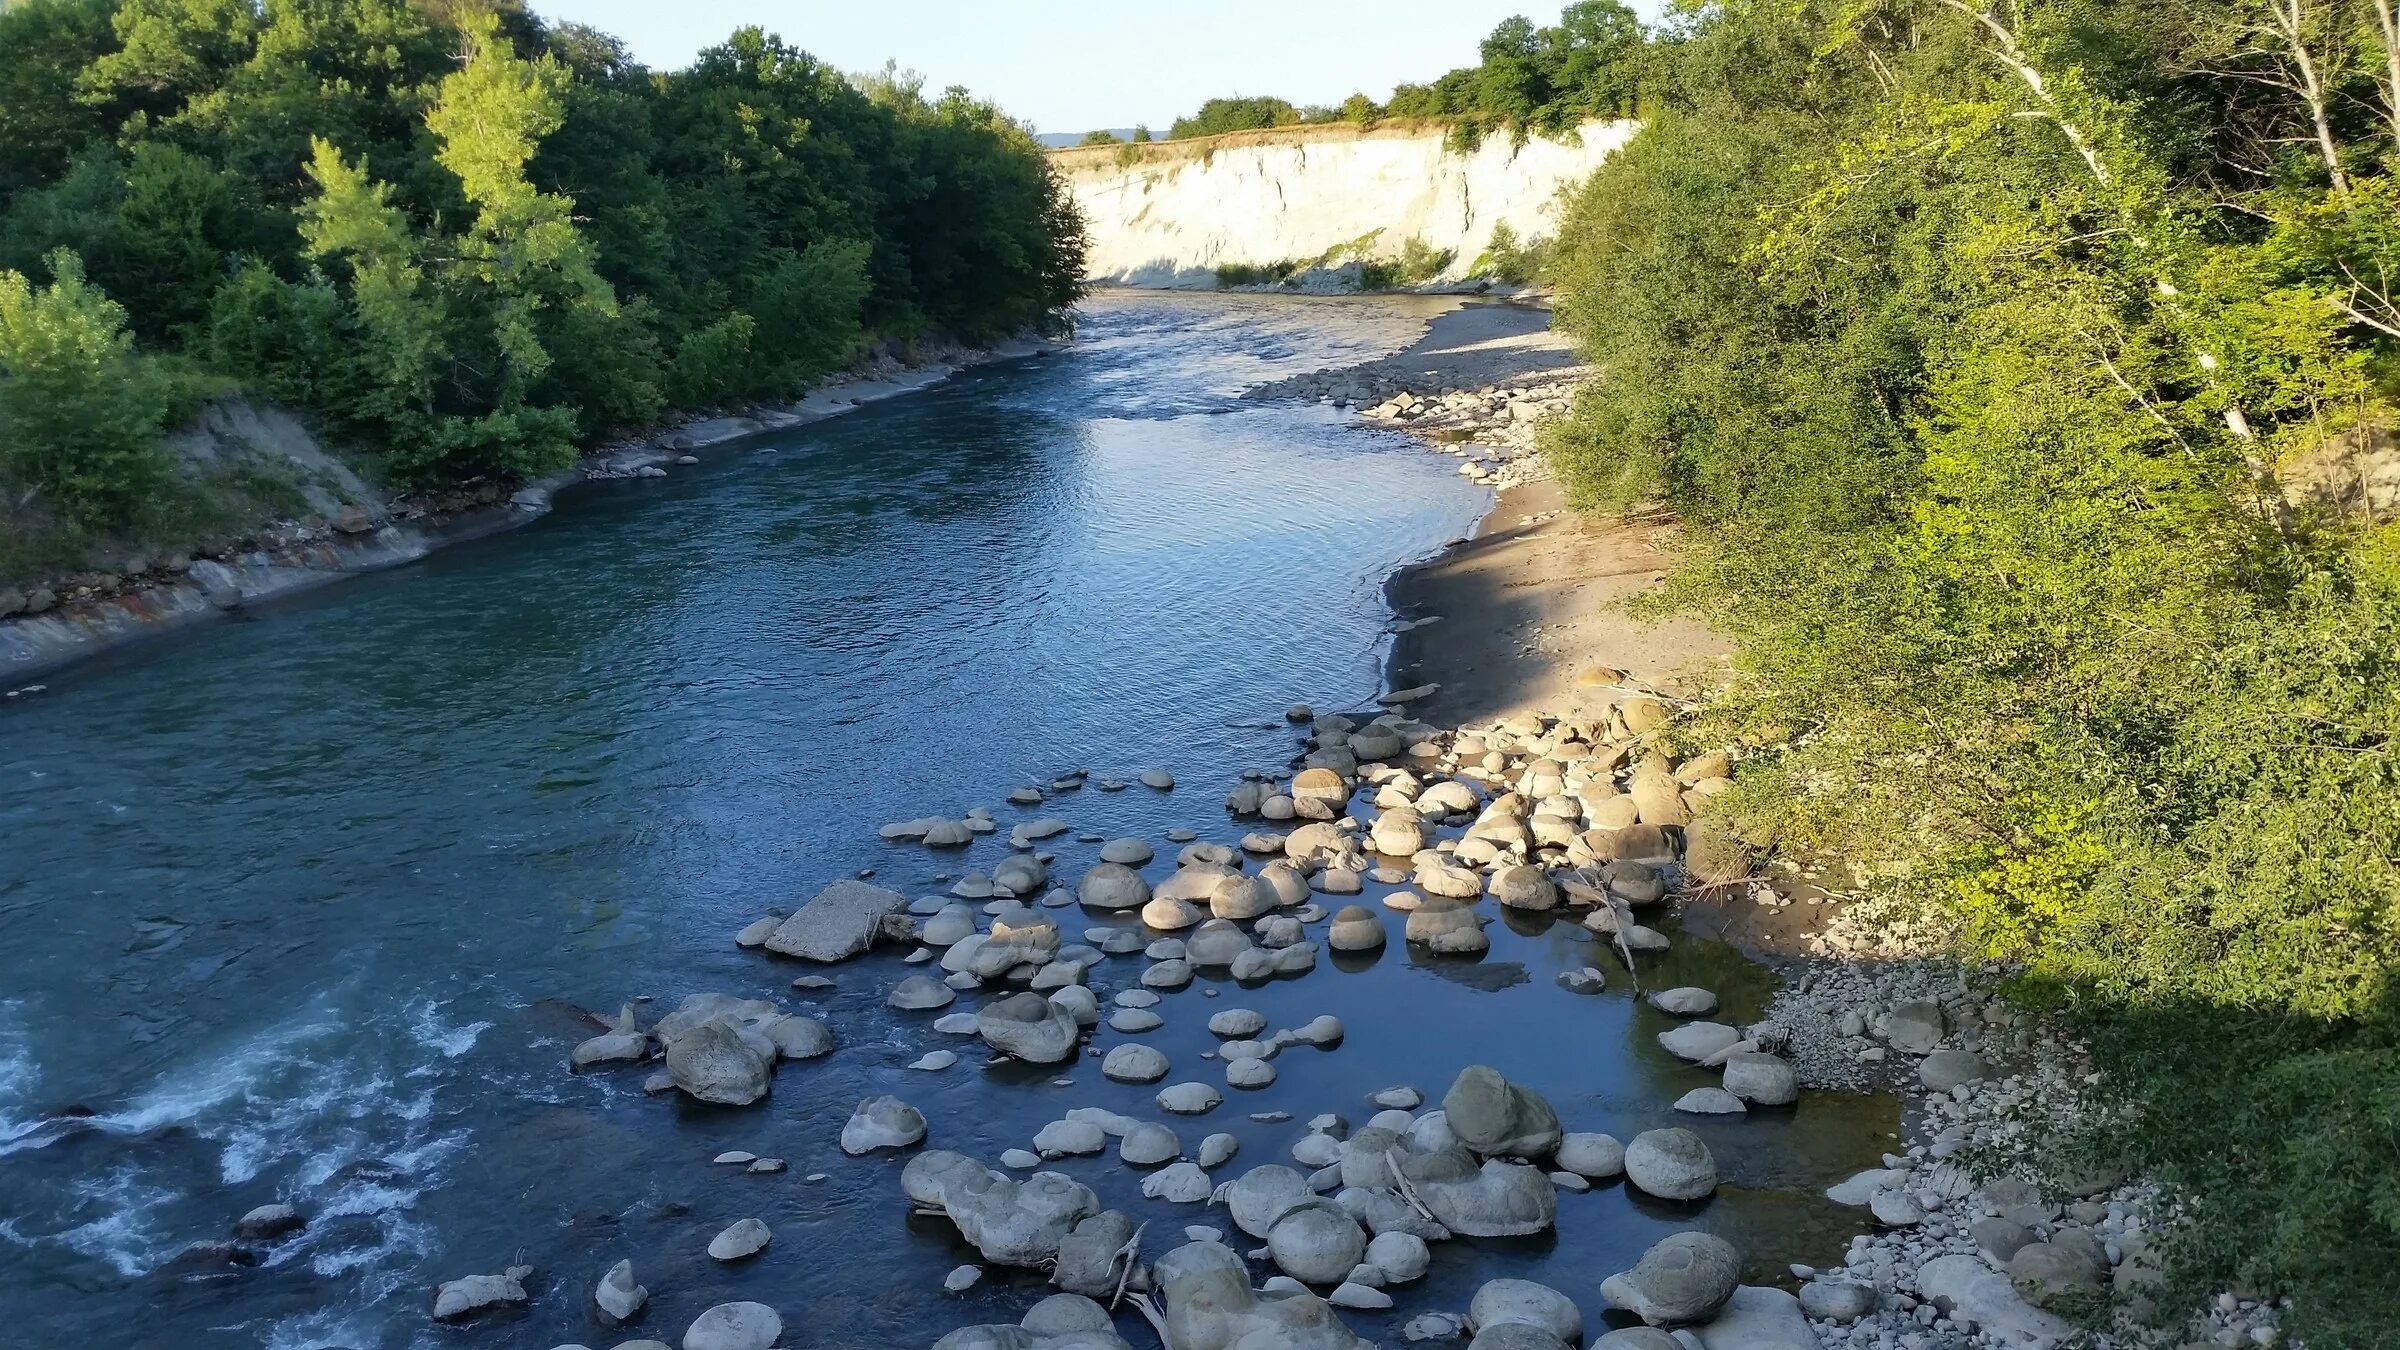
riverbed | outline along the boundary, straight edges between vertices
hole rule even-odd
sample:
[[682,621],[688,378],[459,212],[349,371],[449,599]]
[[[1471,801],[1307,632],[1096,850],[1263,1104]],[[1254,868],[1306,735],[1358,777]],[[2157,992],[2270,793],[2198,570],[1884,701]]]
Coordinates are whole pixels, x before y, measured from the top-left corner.
[[[878,823],[987,805],[1009,823],[1008,790],[1088,767],[1095,784],[1038,809],[1073,822],[1052,870],[1071,881],[1108,836],[1163,837],[1177,825],[1232,843],[1221,798],[1241,770],[1283,767],[1297,749],[1283,706],[1359,707],[1378,692],[1388,641],[1383,579],[1472,527],[1488,498],[1406,437],[1357,431],[1334,409],[1240,402],[1242,387],[1403,347],[1446,300],[1107,295],[1088,302],[1074,346],[819,424],[718,449],[673,477],[580,487],[536,525],[74,672],[0,709],[0,1180],[0,1326],[40,1329],[32,1344],[309,1347],[671,1342],[709,1304],[748,1297],[780,1308],[796,1345],[923,1345],[957,1324],[1013,1320],[1038,1293],[1034,1276],[997,1276],[950,1296],[941,1274],[972,1255],[943,1224],[908,1218],[891,1159],[846,1160],[834,1140],[859,1099],[889,1091],[925,1111],[934,1143],[991,1159],[1076,1104],[1157,1116],[1149,1088],[985,1069],[980,1049],[882,1005],[908,967],[895,949],[835,967],[830,991],[792,991],[794,968],[733,947],[736,928],[856,870],[915,895],[1002,854],[989,838],[962,859],[876,838]],[[1172,1080],[1213,1078],[1206,1014],[1239,1004],[1287,1027],[1331,1011],[1350,1029],[1337,1049],[1286,1051],[1278,1082],[1176,1128],[1240,1138],[1234,1169],[1284,1158],[1301,1125],[1249,1121],[1249,1112],[1373,1114],[1366,1093],[1405,1082],[1436,1098],[1460,1066],[1482,1061],[1545,1092],[1573,1130],[1690,1124],[1715,1146],[1728,1185],[1702,1205],[1659,1205],[1614,1186],[1563,1197],[1555,1235],[1439,1245],[1432,1275],[1352,1325],[1382,1342],[1411,1311],[1462,1308],[1476,1283],[1502,1273],[1555,1284],[1600,1320],[1596,1284],[1666,1232],[1697,1225],[1733,1238],[1763,1282],[1790,1260],[1832,1257],[1855,1224],[1815,1197],[1890,1143],[1890,1099],[1810,1096],[1795,1113],[1674,1121],[1666,1103],[1715,1077],[1671,1061],[1653,1042],[1667,1022],[1622,988],[1577,996],[1554,979],[1596,957],[1580,927],[1510,916],[1482,961],[1423,958],[1396,941],[1381,954],[1256,989],[1204,978],[1159,1005]],[[775,998],[832,1026],[835,1054],[782,1069],[767,1104],[723,1112],[642,1094],[640,1069],[569,1075],[566,1049],[593,1030],[581,1011],[711,990]],[[297,1204],[312,1222],[253,1268],[185,1279],[167,1263],[271,1199]],[[434,1283],[522,1261],[538,1269],[528,1312],[453,1332],[425,1317]],[[1732,1022],[1755,1014],[1773,981],[1723,948],[1683,943],[1644,978],[1716,988]],[[1058,1165],[1167,1234],[1223,1213],[1140,1200],[1138,1174],[1095,1157]],[[619,1333],[587,1320],[591,1284],[622,1256],[653,1293],[644,1321]],[[755,1215],[777,1235],[760,1259],[722,1267],[702,1251],[718,1228]],[[708,1166],[726,1148],[786,1158],[789,1171],[759,1176]],[[1139,979],[1138,955],[1093,974],[1102,995]],[[903,1067],[945,1044],[963,1058],[941,1074]],[[1096,784],[1167,768],[1174,791]]]

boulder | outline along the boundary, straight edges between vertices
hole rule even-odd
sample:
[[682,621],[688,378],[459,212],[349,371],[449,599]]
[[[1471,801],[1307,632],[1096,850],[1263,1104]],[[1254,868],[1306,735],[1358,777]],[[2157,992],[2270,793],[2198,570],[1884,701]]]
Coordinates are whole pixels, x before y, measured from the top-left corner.
[[1885,1018],[1884,1037],[1892,1048],[1915,1054],[1927,1054],[1935,1050],[1946,1031],[1946,1017],[1940,1005],[1930,1002],[1903,1002],[1894,1007]]
[[647,1058],[651,1050],[650,1038],[642,1033],[636,1020],[634,1005],[624,1004],[607,1032],[578,1043],[570,1053],[570,1067],[578,1071],[602,1063],[639,1061]]
[[629,1320],[647,1303],[648,1289],[635,1281],[630,1260],[619,1260],[601,1279],[595,1289],[593,1302],[607,1318],[619,1323]]
[[1847,1324],[1855,1322],[1878,1306],[1879,1298],[1875,1287],[1869,1284],[1821,1276],[1805,1283],[1799,1293],[1800,1309],[1810,1318]]
[[1202,969],[1217,969],[1232,965],[1236,957],[1253,949],[1248,934],[1225,918],[1215,918],[1203,923],[1186,941],[1186,959],[1192,966]]
[[1922,1085],[1931,1092],[1946,1093],[1963,1084],[1979,1081],[1988,1076],[1989,1067],[1980,1056],[1967,1049],[1935,1050],[1918,1064],[1918,1076]]
[[1025,1268],[1058,1260],[1061,1242],[1084,1220],[1101,1212],[1091,1189],[1053,1172],[1040,1172],[1020,1183],[961,1154],[946,1150],[930,1150],[911,1159],[901,1176],[902,1191],[915,1203],[944,1212],[987,1262]]
[[1170,1251],[1156,1261],[1152,1274],[1163,1306],[1164,1342],[1183,1350],[1373,1350],[1371,1343],[1356,1336],[1340,1320],[1331,1305],[1305,1292],[1263,1298],[1249,1286],[1247,1269],[1240,1255],[1216,1242],[1194,1242]]
[[1424,1276],[1430,1267],[1430,1252],[1424,1240],[1416,1235],[1403,1232],[1392,1231],[1379,1233],[1367,1244],[1364,1260],[1381,1272],[1389,1283],[1409,1283]]
[[1101,1070],[1104,1076],[1113,1081],[1132,1083],[1147,1083],[1156,1081],[1168,1072],[1169,1062],[1165,1054],[1152,1047],[1136,1043],[1114,1046],[1104,1057]]
[[1671,1108],[1679,1112],[1700,1115],[1726,1115],[1747,1113],[1747,1107],[1742,1099],[1719,1087],[1701,1087],[1690,1090],[1677,1099]]
[[1096,909],[1114,911],[1140,908],[1152,898],[1149,884],[1130,866],[1113,860],[1100,863],[1085,872],[1077,886],[1077,899],[1082,905]]
[[1577,1175],[1596,1180],[1616,1177],[1624,1172],[1624,1145],[1609,1134],[1593,1132],[1575,1132],[1562,1134],[1553,1160],[1558,1167]]
[[1046,1123],[1037,1133],[1033,1141],[1034,1151],[1043,1158],[1050,1158],[1094,1155],[1106,1151],[1109,1136],[1101,1125],[1087,1120],[1067,1119]]
[[1473,1237],[1526,1236],[1552,1226],[1556,1215],[1556,1191],[1544,1173],[1533,1167],[1493,1158],[1476,1167],[1474,1155],[1462,1146],[1453,1145],[1406,1158],[1402,1168],[1433,1218],[1453,1232]]
[[1738,836],[1730,819],[1724,814],[1703,816],[1685,828],[1684,864],[1687,877],[1694,883],[1703,886],[1727,886],[1743,881],[1750,875],[1753,863],[1750,847]]
[[1174,1131],[1163,1125],[1153,1122],[1138,1122],[1119,1139],[1118,1151],[1119,1159],[1133,1166],[1152,1166],[1172,1160],[1180,1155],[1182,1147]]
[[1266,1239],[1271,1258],[1280,1269],[1305,1283],[1326,1284],[1342,1282],[1364,1254],[1367,1237],[1355,1219],[1337,1205],[1323,1199],[1309,1199],[1287,1209],[1270,1227]]
[[1429,851],[1418,855],[1412,871],[1412,885],[1429,897],[1439,897],[1459,901],[1473,901],[1483,894],[1482,880],[1475,872],[1445,861],[1440,854]]
[[530,1299],[521,1282],[533,1273],[530,1266],[517,1266],[500,1275],[475,1275],[443,1283],[436,1288],[431,1315],[439,1321],[456,1321],[488,1309],[509,1305],[523,1305]]
[[855,1156],[886,1148],[905,1148],[922,1141],[926,1133],[926,1124],[922,1113],[889,1095],[862,1100],[842,1130],[839,1143],[844,1152]]
[[1327,943],[1334,951],[1367,951],[1381,948],[1386,943],[1386,933],[1378,916],[1366,906],[1351,903],[1334,914],[1326,936]]
[[2085,1230],[2061,1229],[2047,1242],[2028,1243],[2017,1250],[2008,1261],[2008,1277],[2020,1296],[2036,1307],[2055,1309],[2094,1303],[2100,1298],[2109,1268],[2104,1248]]
[[682,1342],[682,1350],[771,1350],[782,1337],[783,1325],[781,1318],[771,1307],[753,1302],[733,1302],[716,1305],[703,1312],[688,1328]]
[[1733,1295],[1742,1270],[1741,1254],[1729,1243],[1711,1234],[1689,1232],[1674,1234],[1653,1245],[1630,1270],[1606,1278],[1599,1291],[1611,1305],[1632,1313],[1654,1326],[1702,1321],[1716,1314]]
[[772,952],[818,962],[840,961],[863,952],[887,931],[887,921],[906,914],[908,899],[900,893],[853,879],[831,882],[775,928],[762,945]]
[[955,998],[955,991],[942,981],[925,975],[916,975],[907,978],[894,988],[887,998],[887,1004],[894,1009],[913,1011],[937,1009],[948,1006]]
[[1916,1284],[1919,1296],[1945,1313],[1970,1319],[1986,1339],[2001,1346],[2052,1344],[2067,1338],[2074,1329],[2063,1319],[2029,1305],[2016,1291],[2008,1277],[1990,1269],[1975,1255],[1951,1254],[1928,1261],[1917,1272]]
[[1214,1087],[1202,1082],[1184,1082],[1158,1092],[1155,1100],[1160,1109],[1176,1114],[1203,1114],[1219,1105],[1223,1097]]
[[1798,1089],[1797,1071],[1787,1062],[1775,1056],[1761,1053],[1735,1053],[1724,1061],[1723,1087],[1728,1093],[1748,1103],[1765,1106],[1787,1105],[1797,1100]]
[[1703,1350],[1821,1350],[1821,1344],[1795,1296],[1781,1289],[1740,1285],[1715,1319],[1692,1329]]
[[1686,986],[1657,991],[1647,997],[1652,1007],[1673,1016],[1686,1017],[1705,1017],[1717,1010],[1718,1001],[1713,992],[1702,988]]
[[1657,1034],[1658,1043],[1672,1055],[1687,1062],[1702,1063],[1737,1044],[1742,1038],[1740,1032],[1732,1027],[1709,1021],[1696,1021],[1682,1024]]
[[248,1211],[237,1220],[234,1229],[237,1237],[254,1241],[268,1241],[302,1230],[306,1225],[306,1218],[295,1208],[287,1204],[271,1203],[258,1206]]
[[731,1016],[719,1016],[681,1028],[668,1044],[665,1058],[668,1081],[696,1099],[716,1105],[747,1106],[767,1095],[776,1050],[762,1032],[746,1028]]
[[1208,901],[1209,911],[1218,920],[1249,920],[1269,912],[1281,903],[1281,897],[1275,887],[1258,876],[1242,873],[1237,873],[1221,880],[1210,892]]
[[1142,1190],[1145,1197],[1180,1204],[1201,1203],[1209,1198],[1213,1188],[1205,1172],[1192,1162],[1179,1162],[1163,1168],[1143,1179]]
[[729,1262],[746,1258],[764,1249],[772,1238],[768,1226],[756,1218],[745,1218],[727,1227],[712,1239],[707,1248],[708,1255],[721,1262]]
[[1404,932],[1407,940],[1437,953],[1452,954],[1476,954],[1488,949],[1489,939],[1483,932],[1474,912],[1456,899],[1433,896],[1425,899],[1409,913]]
[[1641,1132],[1626,1146],[1624,1164],[1627,1181],[1645,1193],[1662,1199],[1691,1200],[1710,1194],[1717,1184],[1717,1170],[1710,1150],[1695,1134],[1677,1127]]
[[1081,1028],[1072,1012],[1031,991],[1008,996],[983,1008],[977,1015],[977,1029],[983,1040],[995,1051],[1029,1063],[1051,1064],[1067,1060],[1075,1051]]
[[1488,1066],[1472,1065],[1461,1071],[1443,1098],[1443,1110],[1454,1138],[1479,1154],[1532,1158],[1546,1157],[1556,1149],[1562,1135],[1559,1121],[1546,1100],[1533,1090],[1510,1081]]
[[1499,868],[1491,877],[1489,891],[1492,898],[1501,905],[1521,910],[1544,911],[1555,908],[1558,903],[1558,890],[1540,868],[1527,864],[1517,864]]
[[1516,1279],[1493,1279],[1480,1286],[1470,1303],[1469,1319],[1479,1330],[1479,1341],[1483,1330],[1516,1324],[1540,1329],[1556,1341],[1572,1346],[1581,1342],[1582,1326],[1580,1310],[1571,1298],[1542,1284]]

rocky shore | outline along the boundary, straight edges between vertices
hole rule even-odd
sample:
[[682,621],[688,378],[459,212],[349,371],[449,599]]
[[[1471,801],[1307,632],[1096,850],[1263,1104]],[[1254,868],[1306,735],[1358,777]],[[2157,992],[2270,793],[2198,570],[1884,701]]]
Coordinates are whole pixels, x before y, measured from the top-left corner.
[[586,480],[658,477],[699,462],[695,452],[769,432],[793,428],[931,386],[970,366],[1037,356],[1053,348],[1048,340],[1027,337],[986,347],[937,345],[911,364],[881,356],[789,405],[689,419],[641,437],[596,447],[579,464],[547,479],[515,488],[495,482],[425,496],[382,497],[339,464],[290,415],[234,401],[211,410],[181,437],[272,445],[315,475],[342,481],[345,499],[307,518],[278,522],[247,538],[212,542],[195,553],[127,557],[108,570],[79,573],[23,588],[0,587],[0,689],[13,696],[26,682],[113,650],[350,577],[411,563],[445,547],[527,524],[547,513],[557,493]]

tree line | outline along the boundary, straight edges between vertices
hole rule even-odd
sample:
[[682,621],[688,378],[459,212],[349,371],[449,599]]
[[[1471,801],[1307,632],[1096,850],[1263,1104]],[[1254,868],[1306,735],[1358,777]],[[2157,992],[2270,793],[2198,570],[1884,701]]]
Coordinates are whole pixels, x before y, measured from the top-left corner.
[[1192,114],[1175,120],[1168,134],[1173,139],[1300,125],[1346,122],[1365,125],[1385,119],[1438,120],[1450,124],[1454,139],[1469,145],[1492,133],[1562,133],[1588,119],[1633,116],[1647,50],[1637,15],[1619,0],[1579,0],[1565,7],[1556,24],[1539,26],[1521,15],[1502,22],[1480,45],[1478,65],[1452,70],[1428,84],[1401,84],[1383,104],[1357,92],[1338,105],[1299,106],[1275,96],[1238,96],[1208,99]]
[[20,0],[0,12],[0,476],[64,526],[87,532],[140,526],[174,471],[151,443],[180,396],[229,384],[307,409],[342,438],[375,450],[375,466],[398,487],[535,476],[569,462],[578,443],[679,410],[790,397],[858,358],[870,342],[1055,328],[1079,289],[1083,227],[1026,128],[959,88],[932,95],[900,71],[850,78],[757,27],[740,30],[678,72],[645,70],[615,38],[575,24],[549,24],[504,0]]
[[1546,448],[1582,505],[1668,504],[1689,531],[1671,598],[1739,639],[1739,682],[1714,727],[1762,746],[1737,805],[1758,838],[1854,860],[1873,888],[1942,919],[1973,955],[2023,962],[2017,996],[2067,1015],[2090,1036],[2101,1110],[2072,1141],[2094,1160],[2158,1176],[2178,1315],[2213,1288],[2291,1297],[2286,1337],[2328,1347],[2400,1344],[2400,1046],[2400,340],[2400,26],[2386,0],[1714,0],[1654,33],[1640,62],[1646,127],[1575,199],[1550,256],[1561,321],[1605,366]]

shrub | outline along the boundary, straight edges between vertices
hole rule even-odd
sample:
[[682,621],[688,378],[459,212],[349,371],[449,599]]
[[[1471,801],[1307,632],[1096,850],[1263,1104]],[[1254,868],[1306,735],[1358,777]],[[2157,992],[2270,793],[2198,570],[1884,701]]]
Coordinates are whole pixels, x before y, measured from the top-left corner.
[[48,258],[52,282],[36,288],[20,272],[0,272],[0,463],[72,523],[101,528],[123,525],[163,491],[172,467],[158,442],[172,395],[167,382],[133,351],[123,309],[86,282],[79,257],[62,248]]

